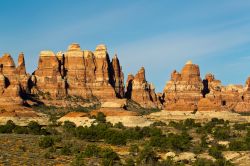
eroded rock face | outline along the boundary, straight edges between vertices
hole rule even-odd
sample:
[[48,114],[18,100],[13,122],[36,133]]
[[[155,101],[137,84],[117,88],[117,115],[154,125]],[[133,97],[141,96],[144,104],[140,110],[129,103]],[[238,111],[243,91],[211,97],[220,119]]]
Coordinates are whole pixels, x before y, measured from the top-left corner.
[[124,75],[122,71],[122,66],[121,68],[119,60],[117,56],[116,54],[112,60],[113,76],[113,82],[117,96],[121,98],[124,97]]
[[0,59],[0,106],[13,105],[18,105],[23,103],[21,96],[27,89],[28,81],[28,77],[26,74],[24,59],[24,56],[22,52],[19,56],[19,61],[17,69],[16,66],[10,54],[4,54]]
[[117,57],[113,58],[113,62],[110,62],[109,56],[105,45],[98,45],[95,51],[93,52],[85,50],[81,50],[79,44],[73,43],[68,48],[67,52],[60,52],[55,55],[52,51],[45,51],[41,52],[40,57],[38,68],[34,73],[34,77],[32,82],[34,86],[33,93],[37,93],[40,91],[44,93],[49,92],[53,98],[71,96],[79,96],[85,98],[90,98],[95,97],[102,100],[111,99],[118,97],[123,97],[124,93],[123,84],[123,74]]
[[203,81],[201,81],[199,68],[198,65],[194,65],[190,60],[184,66],[181,73],[176,72],[178,71],[173,71],[171,75],[171,80],[167,84],[164,90],[163,98],[164,102],[165,109],[168,110],[192,111],[196,110],[201,111],[229,111],[233,110],[237,112],[245,112],[250,110],[250,104],[248,104],[250,100],[250,90],[249,92],[250,78],[246,82],[246,87],[239,85],[231,85],[225,86],[221,85],[221,81],[216,79],[214,75],[210,73],[206,74],[206,75]]
[[164,94],[164,105],[165,109],[170,110],[184,110],[188,111],[197,109],[198,102],[202,97],[201,90],[203,89],[203,85],[200,77],[200,73],[199,66],[194,64],[193,65],[191,61],[188,61],[183,68],[180,74],[175,69],[172,73],[171,76],[171,80],[167,82],[166,87],[165,85],[163,96]]
[[143,107],[152,108],[157,108],[159,103],[158,104],[157,96],[155,92],[155,88],[154,88],[153,84],[147,82],[145,76],[145,71],[144,67],[142,67],[135,76],[132,75],[128,75],[128,79],[126,85],[127,92],[126,90],[126,96],[128,99],[132,99],[134,101],[138,103]]
[[35,94],[47,93],[53,98],[65,96],[66,94],[66,85],[65,81],[62,77],[61,73],[60,72],[60,64],[57,57],[56,56],[52,51],[41,51],[39,58],[38,67],[38,69],[32,74],[34,75],[31,81],[32,83],[31,88],[31,92]]

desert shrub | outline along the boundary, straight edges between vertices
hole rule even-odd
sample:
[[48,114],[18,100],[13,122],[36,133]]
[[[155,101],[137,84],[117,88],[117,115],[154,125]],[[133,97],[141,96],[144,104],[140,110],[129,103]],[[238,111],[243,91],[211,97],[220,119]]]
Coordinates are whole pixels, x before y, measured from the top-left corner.
[[57,135],[60,133],[52,126],[48,126],[48,128],[47,126],[45,130],[52,135]]
[[73,144],[67,144],[62,147],[60,153],[61,151],[61,155],[71,155],[72,153],[72,149],[71,151],[72,145]]
[[43,134],[42,126],[38,123],[34,121],[32,121],[28,123],[28,129],[30,134],[33,134],[38,135]]
[[140,153],[139,156],[137,163],[138,161],[138,164],[146,165],[149,164],[154,165],[156,164],[158,160],[157,156],[155,152],[151,146],[146,145]]
[[180,163],[175,163],[173,159],[170,157],[169,157],[165,160],[164,160],[158,164],[156,165],[161,166],[176,166],[183,165],[181,163],[179,164]]
[[217,159],[214,164],[216,166],[232,166],[235,164],[233,164],[229,161],[228,161],[224,158],[219,158],[221,159]]
[[217,127],[216,127],[213,134],[216,139],[225,140],[229,139],[230,137],[230,127],[223,127],[219,126]]
[[214,158],[219,159],[223,158],[221,150],[216,146],[211,146],[213,147],[209,148],[208,153],[209,151],[209,155],[213,156]]
[[169,147],[169,142],[166,136],[154,136],[150,138],[149,144],[154,147],[159,147],[157,148],[165,149]]
[[107,148],[103,149],[101,153],[102,159],[102,164],[105,166],[111,166],[118,162],[120,159],[117,153],[115,152],[110,148]]
[[207,139],[206,135],[202,135],[200,139],[201,141],[201,145],[199,145],[203,148],[207,148],[208,146],[208,144],[206,140],[207,140]]
[[92,145],[87,145],[87,146],[82,154],[84,157],[99,157],[101,152],[101,148],[94,144]]
[[211,121],[211,123],[216,124],[224,124],[225,123],[224,119],[212,118]]
[[173,127],[179,130],[184,130],[182,131],[198,127],[201,127],[201,124],[199,123],[195,123],[195,120],[193,119],[187,118],[189,119],[187,119],[183,121],[176,122],[174,121],[170,121],[169,126]]
[[202,158],[198,158],[193,164],[193,166],[214,166],[214,162],[211,160]]
[[235,126],[233,126],[235,130],[246,130],[249,126],[250,128],[250,123],[245,123],[241,124],[237,123],[235,124],[233,125]]
[[76,128],[76,130],[75,134],[77,138],[84,139],[92,141],[96,141],[100,139],[104,139],[107,131],[110,127],[109,124],[104,123],[100,123],[97,125],[93,125],[89,127],[84,127],[80,126]]
[[77,154],[73,160],[71,164],[71,166],[85,166],[85,160],[83,156],[81,155],[83,154]]
[[106,142],[113,145],[126,145],[127,140],[126,135],[123,135],[125,134],[121,131],[113,130],[108,130],[106,133],[105,138],[105,142]]
[[134,144],[132,144],[131,146],[130,144],[129,151],[130,155],[136,156],[139,152],[139,148],[138,145]]
[[232,151],[244,151],[248,149],[247,145],[244,141],[240,140],[235,140],[231,141],[229,145],[229,149]]
[[149,126],[154,127],[160,126],[158,127],[162,126],[166,126],[167,124],[161,121],[156,121],[158,122],[155,122]]
[[184,151],[188,150],[191,146],[191,143],[192,137],[185,132],[182,132],[180,135],[176,134],[170,134],[166,137],[169,139],[169,142],[171,149],[178,151]]
[[122,122],[119,122],[115,124],[114,127],[117,128],[121,129],[125,129],[125,127]]
[[129,158],[125,160],[125,166],[135,166],[135,161],[131,158]]
[[186,126],[184,126],[183,121],[176,122],[174,121],[170,121],[169,124],[169,126],[176,128],[174,129],[182,130],[186,130]]
[[105,123],[106,121],[106,115],[105,117],[104,113],[100,112],[98,112],[96,116],[96,119],[98,123]]
[[55,146],[51,146],[52,147],[49,147],[48,151],[51,153],[57,152],[55,151],[57,150]]
[[14,133],[19,134],[28,134],[29,132],[27,127],[20,126],[16,126],[14,130]]
[[76,126],[77,125],[73,122],[69,121],[65,121],[63,124],[63,128],[67,131],[73,130]]
[[14,122],[10,120],[8,120],[5,125],[1,125],[0,128],[0,133],[12,133],[14,129],[16,126]]
[[44,154],[44,158],[47,159],[54,159],[54,157],[52,153],[51,152],[47,152]]
[[39,142],[39,146],[43,148],[47,148],[53,146],[54,144],[54,139],[53,138],[49,136],[44,136],[46,137],[42,137]]

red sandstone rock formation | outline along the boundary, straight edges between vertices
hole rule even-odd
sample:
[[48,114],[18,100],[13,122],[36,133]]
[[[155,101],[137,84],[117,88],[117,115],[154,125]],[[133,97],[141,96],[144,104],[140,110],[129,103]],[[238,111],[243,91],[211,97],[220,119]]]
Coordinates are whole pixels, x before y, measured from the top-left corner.
[[201,82],[199,66],[194,64],[193,65],[191,61],[188,61],[183,68],[180,74],[175,69],[171,75],[171,79],[166,85],[164,89],[164,105],[165,109],[170,110],[175,110],[192,111],[196,109],[197,109],[198,102],[202,97],[201,91],[203,87],[202,80]]
[[63,53],[59,52],[56,56],[53,52],[46,51],[41,52],[38,69],[34,73],[33,84],[34,84],[32,92],[37,94],[39,91],[44,93],[49,92],[53,98],[69,96],[78,96],[86,98],[96,97],[103,100],[116,98],[116,96],[123,97],[124,95],[123,74],[117,57],[114,58],[112,62],[110,62],[109,56],[105,45],[97,45],[95,52],[87,51],[82,51],[79,44],[74,43],[69,46],[67,51]]
[[112,60],[113,76],[114,87],[116,92],[117,96],[121,98],[124,97],[124,75],[122,71],[122,66],[121,68],[119,60],[116,54]]
[[204,81],[201,80],[199,66],[194,64],[190,61],[186,63],[180,73],[175,70],[171,74],[171,80],[166,84],[163,94],[156,94],[154,86],[146,81],[145,74],[145,69],[141,68],[135,76],[129,74],[126,84],[126,92],[124,95],[124,77],[120,63],[116,55],[113,58],[111,62],[105,45],[98,45],[94,52],[85,50],[81,50],[79,44],[73,43],[68,48],[67,52],[59,52],[55,54],[51,51],[41,51],[37,69],[31,76],[26,73],[25,62],[23,53],[19,54],[17,68],[10,54],[4,54],[0,59],[0,107],[10,105],[23,103],[23,97],[29,93],[36,94],[49,94],[52,99],[63,98],[67,96],[80,96],[84,98],[88,98],[95,97],[107,103],[117,98],[123,98],[132,99],[144,107],[161,108],[163,101],[165,109],[170,110],[175,110],[192,111],[198,109],[198,111],[223,110],[233,110],[237,112],[250,112],[250,76],[246,82],[246,86],[234,85],[222,86],[220,80],[216,80],[214,75],[210,73],[206,75]]
[[22,92],[27,90],[28,80],[28,76],[26,75],[24,59],[24,55],[21,53],[19,57],[19,61],[17,69],[15,65],[15,64],[10,54],[4,54],[0,59],[0,100],[1,106],[8,105],[22,104],[23,102],[22,98],[20,97]]
[[32,78],[32,87],[31,92],[36,94],[47,93],[52,97],[61,97],[66,95],[66,86],[65,81],[62,77],[61,73],[60,72],[60,65],[58,60],[55,54],[51,51],[41,51],[39,58],[38,67],[38,69],[33,73],[34,75]]
[[158,102],[157,95],[156,95],[154,86],[146,81],[145,74],[145,69],[142,67],[135,76],[135,77],[132,75],[128,75],[128,78],[126,87],[127,91],[126,92],[126,96],[128,99],[132,99],[134,101],[138,103],[143,107],[150,108],[157,108],[159,103]]

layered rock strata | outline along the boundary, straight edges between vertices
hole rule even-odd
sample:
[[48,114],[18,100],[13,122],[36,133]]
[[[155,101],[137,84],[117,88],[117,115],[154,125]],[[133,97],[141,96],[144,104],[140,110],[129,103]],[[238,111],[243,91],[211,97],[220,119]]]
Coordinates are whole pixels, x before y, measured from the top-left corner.
[[22,92],[27,92],[28,78],[29,77],[26,73],[24,58],[24,56],[22,52],[19,56],[18,60],[18,64],[17,68],[10,54],[4,54],[0,59],[0,106],[13,105],[18,104],[22,104],[23,102],[22,98],[21,97]]
[[93,52],[85,50],[81,50],[79,44],[73,43],[68,48],[67,52],[60,52],[55,55],[52,51],[41,51],[40,58],[38,68],[33,74],[34,79],[33,84],[33,93],[40,93],[38,92],[48,93],[54,98],[70,96],[77,96],[85,98],[90,98],[94,97],[102,100],[113,99],[124,96],[123,73],[120,65],[117,56],[114,57],[112,62],[110,62],[109,56],[105,45],[98,45],[95,51]]
[[142,67],[135,76],[134,76],[130,74],[129,73],[126,85],[126,97],[129,99],[131,99],[136,102],[140,104],[141,106],[149,108],[157,108],[159,103],[158,104],[158,99],[156,94],[155,92],[155,88],[152,83],[148,83],[146,80],[144,67]]
[[199,100],[202,98],[201,90],[203,89],[203,85],[200,77],[200,73],[199,66],[194,64],[193,65],[191,61],[188,61],[185,65],[180,73],[175,70],[172,72],[171,76],[171,80],[167,82],[166,86],[165,86],[163,94],[164,98],[164,105],[165,109],[170,110],[184,110],[188,111],[197,109]]

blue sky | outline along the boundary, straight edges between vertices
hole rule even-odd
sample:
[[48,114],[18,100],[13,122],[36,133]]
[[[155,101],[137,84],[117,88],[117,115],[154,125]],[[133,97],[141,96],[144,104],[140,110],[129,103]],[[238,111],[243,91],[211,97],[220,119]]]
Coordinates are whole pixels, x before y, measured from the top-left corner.
[[104,43],[107,45],[110,56],[117,53],[123,68],[125,76],[129,73],[135,74],[141,66],[145,66],[147,80],[154,83],[158,91],[162,91],[166,83],[170,78],[170,73],[176,68],[179,72],[187,60],[192,60],[194,64],[199,64],[202,77],[209,72],[214,73],[216,78],[221,80],[223,84],[244,84],[250,72],[250,2],[243,0],[211,0],[207,1],[195,0],[159,0],[155,1],[149,0],[128,0],[124,1],[112,0],[21,0],[0,0],[0,54],[7,52],[11,54],[16,61],[19,52],[25,52],[26,66],[29,73],[33,72],[37,66],[39,53],[41,50],[64,51],[70,43],[75,42],[79,43],[82,49],[94,50],[97,44]]

